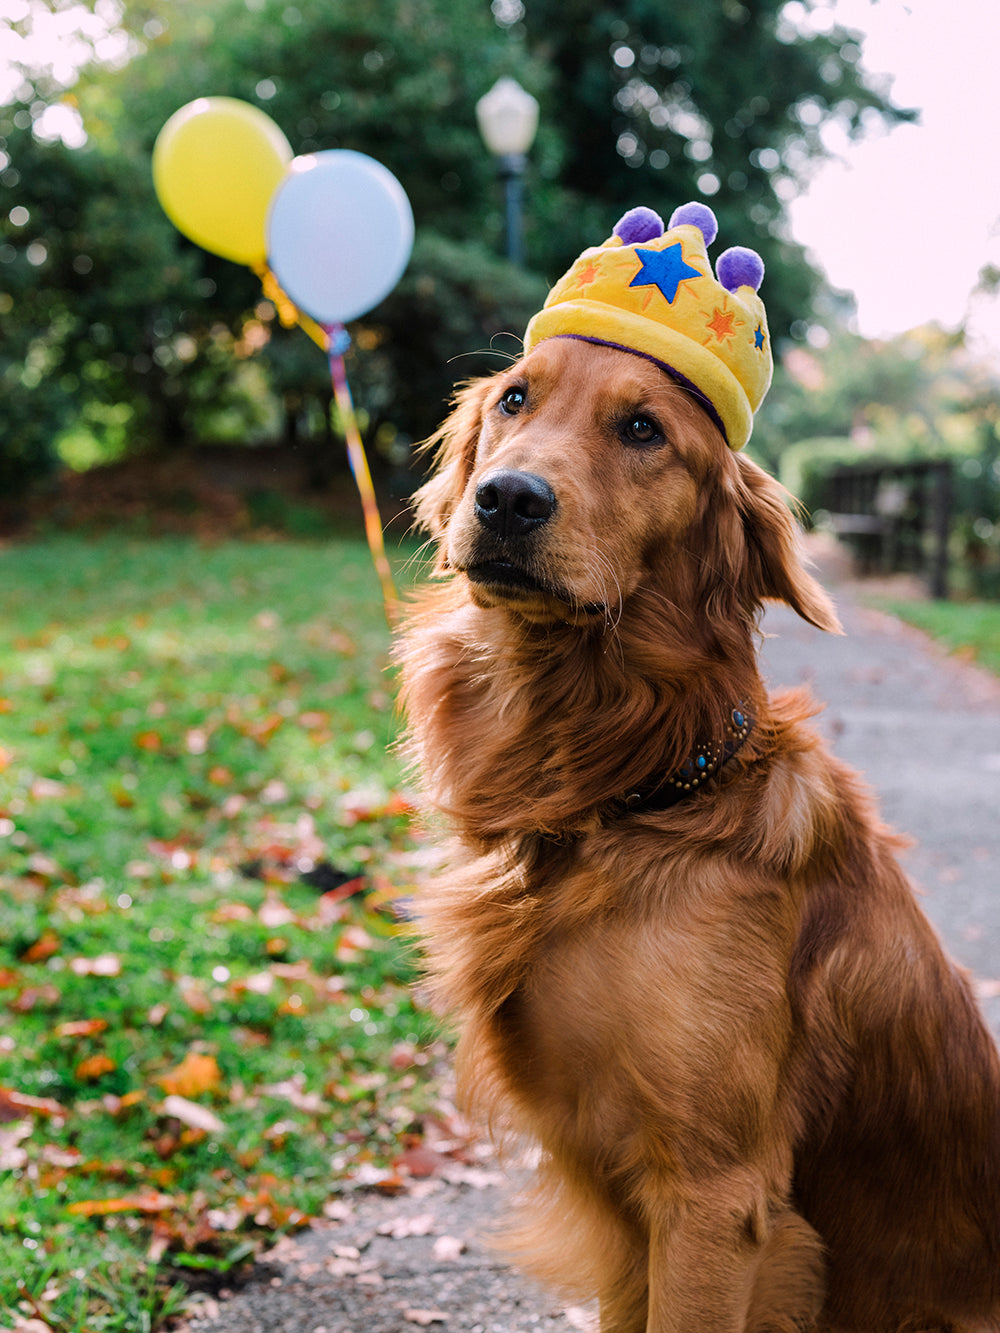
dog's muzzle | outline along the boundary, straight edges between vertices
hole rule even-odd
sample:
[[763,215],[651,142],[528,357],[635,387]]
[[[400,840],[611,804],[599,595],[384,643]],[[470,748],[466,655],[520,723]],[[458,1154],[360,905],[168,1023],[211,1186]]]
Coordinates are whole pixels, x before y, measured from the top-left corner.
[[556,510],[556,496],[546,481],[537,475],[510,469],[501,469],[488,474],[479,484],[475,493],[475,512],[478,522],[488,531],[503,540],[524,537],[549,521]]
[[479,533],[473,544],[473,555],[463,569],[471,583],[505,601],[543,598],[565,603],[586,616],[606,614],[603,604],[581,604],[569,590],[553,580],[546,565],[544,549],[534,541],[535,536],[555,515],[557,508],[556,495],[548,483],[538,475],[513,469],[498,469],[484,476],[476,488],[473,506]]

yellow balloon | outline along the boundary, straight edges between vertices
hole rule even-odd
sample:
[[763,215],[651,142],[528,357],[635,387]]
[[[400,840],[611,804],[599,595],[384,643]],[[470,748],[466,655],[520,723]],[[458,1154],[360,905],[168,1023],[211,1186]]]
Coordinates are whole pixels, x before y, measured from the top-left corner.
[[291,147],[278,127],[262,110],[229,96],[196,99],[179,110],[167,122],[156,139],[152,162],[154,187],[165,213],[179,230],[202,247],[225,258],[257,268],[265,263],[267,250],[266,221],[269,204],[293,157]]

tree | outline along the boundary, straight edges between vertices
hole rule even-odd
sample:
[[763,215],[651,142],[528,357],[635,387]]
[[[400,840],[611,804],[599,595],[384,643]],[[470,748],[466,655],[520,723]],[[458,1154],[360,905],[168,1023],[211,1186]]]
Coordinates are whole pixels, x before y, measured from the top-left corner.
[[[623,209],[643,201],[665,211],[699,193],[712,197],[726,242],[756,244],[769,266],[767,294],[773,332],[780,337],[806,318],[816,277],[780,232],[786,177],[819,148],[818,127],[833,113],[858,126],[866,113],[897,114],[863,79],[847,34],[797,35],[780,16],[780,0],[725,0],[688,11],[643,0],[598,10],[578,0],[533,0],[523,16],[516,0],[496,0],[497,23],[483,0],[339,0],[301,8],[281,0],[216,0],[212,5],[123,0],[121,25],[131,57],[119,68],[93,63],[71,93],[90,138],[72,151],[39,135],[42,114],[65,93],[40,75],[0,120],[12,205],[0,220],[0,311],[9,335],[4,384],[18,396],[18,426],[3,448],[35,467],[47,441],[76,431],[81,451],[182,445],[186,440],[306,435],[329,421],[326,363],[300,333],[284,331],[253,274],[196,249],[173,230],[156,203],[148,170],[153,141],[170,113],[199,95],[229,94],[263,107],[285,131],[297,153],[344,146],[372,154],[398,175],[414,206],[419,242],[400,290],[357,325],[353,378],[369,434],[421,435],[439,418],[451,383],[477,367],[457,358],[485,346],[503,328],[519,336],[550,282],[584,246],[601,241]],[[503,73],[515,73],[543,102],[542,128],[533,154],[528,239],[534,277],[488,257],[502,230],[499,189],[475,127],[474,102]]]
[[[698,5],[665,4],[660,0],[619,0],[613,5],[595,5],[589,0],[528,0],[523,25],[529,46],[551,69],[551,90],[543,115],[554,123],[563,154],[558,170],[559,191],[549,196],[550,213],[539,219],[532,240],[537,254],[548,248],[553,268],[564,269],[582,247],[605,237],[619,214],[638,203],[670,210],[691,198],[706,198],[720,219],[720,245],[744,244],[759,250],[766,262],[769,323],[774,337],[802,336],[818,286],[818,277],[784,229],[785,203],[795,193],[810,162],[823,155],[821,128],[834,117],[858,135],[870,118],[900,120],[913,115],[892,105],[861,69],[858,35],[836,27],[825,33],[811,27],[806,4],[787,5],[785,0],[720,0]],[[797,27],[788,17],[799,10]]]
[[[393,169],[409,195],[422,237],[451,237],[451,263],[467,274],[486,254],[481,243],[495,183],[475,125],[474,101],[511,58],[505,36],[478,0],[376,0],[361,11],[345,3],[299,10],[277,0],[221,0],[212,7],[129,3],[123,19],[137,52],[117,73],[93,66],[73,92],[90,136],[86,147],[70,151],[33,134],[41,113],[59,91],[39,82],[5,118],[5,150],[16,169],[15,196],[28,224],[5,222],[9,315],[19,325],[24,353],[38,362],[44,345],[45,374],[78,379],[77,419],[111,451],[124,406],[131,442],[173,446],[226,429],[252,438],[270,419],[285,422],[287,435],[325,414],[330,395],[325,360],[300,334],[282,331],[254,276],[189,244],[173,230],[155,200],[148,167],[155,136],[176,107],[208,92],[236,96],[265,107],[299,152],[346,146],[371,153]],[[469,347],[425,337],[430,327],[457,332],[464,322],[434,308],[454,288],[440,269],[441,245],[418,246],[409,280],[425,306],[420,352],[432,351],[444,365]],[[506,290],[521,327],[545,291],[536,280],[530,310],[517,295],[526,281],[506,264],[486,262],[493,286],[466,285],[463,300],[483,298],[468,315],[488,341]],[[382,345],[381,361],[401,384],[419,319],[399,330],[397,346],[385,347],[386,331],[396,328],[391,308],[375,313],[378,331],[357,329],[360,341]],[[448,385],[432,400],[411,388],[406,397],[419,407],[402,425],[410,434],[429,429],[444,408]],[[359,404],[376,429],[386,416],[385,386],[361,373]],[[278,393],[284,410],[254,399],[245,371],[248,344],[266,368],[263,394]],[[38,438],[59,435],[49,420]],[[113,406],[112,429],[101,428]]]

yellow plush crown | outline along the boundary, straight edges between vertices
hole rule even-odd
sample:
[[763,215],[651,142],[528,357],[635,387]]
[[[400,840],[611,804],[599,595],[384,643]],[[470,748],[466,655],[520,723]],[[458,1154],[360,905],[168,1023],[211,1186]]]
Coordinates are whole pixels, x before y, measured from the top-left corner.
[[619,348],[654,360],[693,392],[716,422],[732,450],[740,450],[750,437],[754,415],[771,383],[772,356],[764,306],[757,293],[765,268],[756,252],[737,246],[719,256],[714,277],[706,251],[718,232],[713,210],[697,202],[676,209],[666,230],[654,210],[639,207],[624,215],[605,244],[585,250],[550,292],[542,310],[530,321],[525,337],[526,352],[548,337],[573,337]]

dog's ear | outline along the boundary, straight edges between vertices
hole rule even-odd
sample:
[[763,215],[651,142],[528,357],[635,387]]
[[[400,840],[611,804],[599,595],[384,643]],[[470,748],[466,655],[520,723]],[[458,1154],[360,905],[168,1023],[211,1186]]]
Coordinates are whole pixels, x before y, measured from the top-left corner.
[[[480,433],[483,403],[489,391],[492,377],[485,377],[466,384],[456,393],[454,409],[439,429],[421,445],[421,451],[433,455],[432,475],[414,494],[412,500],[418,524],[440,544],[451,516],[462,496],[473,469],[476,449]],[[439,550],[436,572],[444,572],[445,560]]]
[[734,457],[737,468],[737,499],[746,545],[748,591],[757,603],[767,599],[783,601],[814,626],[833,633],[843,633],[830,597],[804,567],[800,536],[790,505],[794,502],[788,492],[776,481],[743,454]]

